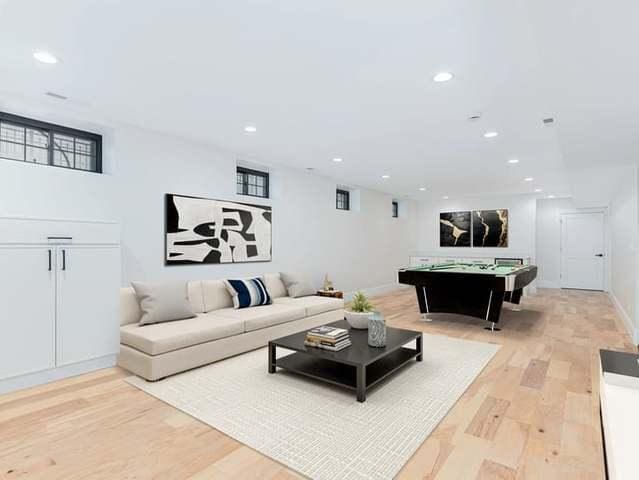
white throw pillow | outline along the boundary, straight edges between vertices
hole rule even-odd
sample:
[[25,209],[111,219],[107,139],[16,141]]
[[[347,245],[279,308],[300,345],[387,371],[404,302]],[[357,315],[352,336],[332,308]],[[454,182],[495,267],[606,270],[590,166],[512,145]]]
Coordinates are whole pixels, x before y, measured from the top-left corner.
[[152,283],[132,282],[132,285],[141,308],[143,314],[138,324],[143,325],[186,319],[196,317],[188,297],[187,282],[177,281],[172,282],[150,284]]
[[288,295],[293,298],[297,298],[307,296],[315,295],[316,291],[313,287],[310,282],[303,278],[296,275],[292,274],[281,273],[281,278],[288,291]]

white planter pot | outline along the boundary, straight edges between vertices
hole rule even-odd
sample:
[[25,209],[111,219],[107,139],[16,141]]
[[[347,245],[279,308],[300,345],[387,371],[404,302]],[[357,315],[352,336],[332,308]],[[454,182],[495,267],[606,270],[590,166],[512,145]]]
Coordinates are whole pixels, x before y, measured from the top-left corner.
[[368,321],[373,312],[354,312],[346,310],[345,309],[344,314],[346,320],[352,328],[357,329],[368,329]]

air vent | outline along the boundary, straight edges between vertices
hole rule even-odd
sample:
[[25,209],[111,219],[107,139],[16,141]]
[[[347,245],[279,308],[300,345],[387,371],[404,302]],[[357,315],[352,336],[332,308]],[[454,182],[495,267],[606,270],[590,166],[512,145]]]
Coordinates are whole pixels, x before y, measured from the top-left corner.
[[47,96],[61,100],[66,100],[69,98],[65,96],[51,91],[45,93]]
[[554,123],[554,118],[552,117],[546,117],[548,118],[544,118],[543,121],[544,125],[548,126]]

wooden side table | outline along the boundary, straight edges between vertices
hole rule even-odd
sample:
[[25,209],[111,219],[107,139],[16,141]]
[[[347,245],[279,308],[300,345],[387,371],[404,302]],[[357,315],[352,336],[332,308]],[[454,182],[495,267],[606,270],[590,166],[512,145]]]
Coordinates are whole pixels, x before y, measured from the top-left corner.
[[317,293],[318,296],[330,297],[335,298],[343,299],[343,292],[338,290],[318,290]]

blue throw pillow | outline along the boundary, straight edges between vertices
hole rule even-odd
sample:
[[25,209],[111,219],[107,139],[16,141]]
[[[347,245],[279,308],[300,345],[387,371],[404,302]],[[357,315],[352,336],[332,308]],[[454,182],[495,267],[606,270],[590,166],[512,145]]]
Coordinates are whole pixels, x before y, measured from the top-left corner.
[[257,277],[250,279],[231,279],[225,280],[225,284],[229,292],[232,296],[235,309],[264,305],[270,305],[272,301],[262,278]]

